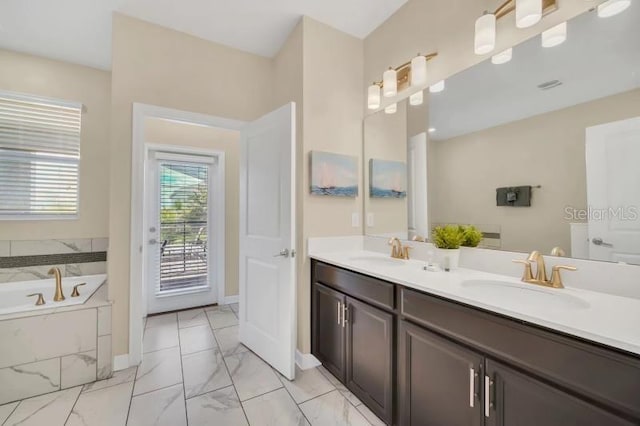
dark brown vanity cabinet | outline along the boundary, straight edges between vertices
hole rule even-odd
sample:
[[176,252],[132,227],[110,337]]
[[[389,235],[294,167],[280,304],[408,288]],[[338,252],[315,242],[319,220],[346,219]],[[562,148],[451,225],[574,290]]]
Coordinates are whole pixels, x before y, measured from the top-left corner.
[[312,353],[365,404],[386,423],[403,426],[623,426],[640,425],[640,357],[632,355],[510,318],[315,261],[312,268]]

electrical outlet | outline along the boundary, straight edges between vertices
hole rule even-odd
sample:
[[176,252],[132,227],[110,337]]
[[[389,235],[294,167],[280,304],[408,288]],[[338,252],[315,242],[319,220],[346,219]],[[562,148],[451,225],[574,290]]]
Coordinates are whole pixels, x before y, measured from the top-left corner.
[[370,227],[374,227],[374,214],[372,213],[367,213],[367,226]]
[[360,215],[358,212],[354,212],[353,214],[352,212],[352,227],[356,228],[360,226]]

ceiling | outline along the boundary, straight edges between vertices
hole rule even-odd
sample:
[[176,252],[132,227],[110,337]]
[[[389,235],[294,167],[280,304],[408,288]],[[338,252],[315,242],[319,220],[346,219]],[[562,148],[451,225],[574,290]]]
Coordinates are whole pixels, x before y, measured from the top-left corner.
[[[443,140],[571,106],[640,87],[640,2],[633,2],[629,9],[617,16],[605,19],[598,18],[595,12],[587,12],[568,22],[568,37],[566,42],[553,48],[541,48],[540,37],[535,37],[515,47],[512,62],[496,66],[487,60],[447,79],[445,91],[429,96],[429,125],[437,130],[430,137],[435,140]],[[557,79],[563,84],[548,90],[540,90],[537,85]]]
[[359,38],[364,38],[403,5],[408,0],[151,0],[1,0],[0,5],[0,48],[13,50],[104,69],[110,69],[111,43],[111,18],[114,11],[193,35],[208,40],[267,57],[275,56],[301,16],[305,15]]

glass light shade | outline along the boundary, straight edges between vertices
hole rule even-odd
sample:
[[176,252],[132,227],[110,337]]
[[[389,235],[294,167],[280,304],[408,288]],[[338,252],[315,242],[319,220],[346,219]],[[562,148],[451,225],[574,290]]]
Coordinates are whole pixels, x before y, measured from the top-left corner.
[[429,134],[430,133],[433,133],[437,130],[435,128],[431,127],[428,129]]
[[427,81],[427,60],[423,55],[418,55],[411,60],[411,86],[415,87],[424,86]]
[[563,43],[567,38],[567,22],[564,22],[543,32],[541,37],[542,41],[542,46],[546,48],[554,47]]
[[496,65],[504,64],[510,61],[511,61],[513,54],[513,48],[509,48],[491,57],[491,62]]
[[384,110],[386,114],[393,114],[397,112],[397,103],[394,103],[386,107],[385,108]]
[[631,4],[631,0],[609,0],[597,6],[597,13],[599,17],[604,18],[610,17],[618,14],[622,12],[628,8]]
[[527,28],[533,26],[541,20],[543,8],[542,7],[542,0],[516,0],[516,26],[519,28]]
[[431,85],[429,89],[430,93],[437,93],[443,91],[445,88],[445,80],[442,80],[438,82],[432,85]]
[[496,17],[492,14],[485,14],[476,20],[475,27],[475,31],[474,50],[475,54],[480,55],[486,54],[494,50],[496,39]]
[[422,90],[420,91],[415,93],[410,96],[409,101],[410,105],[415,106],[421,105],[422,104],[424,99],[423,96],[423,92]]
[[397,93],[397,72],[393,69],[389,69],[383,73],[383,95],[386,97],[394,97]]
[[380,107],[381,103],[381,99],[380,88],[377,84],[372,84],[368,89],[368,109],[374,110]]

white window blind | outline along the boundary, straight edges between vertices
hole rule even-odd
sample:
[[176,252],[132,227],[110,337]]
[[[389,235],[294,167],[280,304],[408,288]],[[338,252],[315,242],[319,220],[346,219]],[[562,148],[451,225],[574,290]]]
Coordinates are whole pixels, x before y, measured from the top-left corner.
[[76,218],[78,213],[81,118],[82,104],[46,99],[33,96],[0,92],[0,219]]

